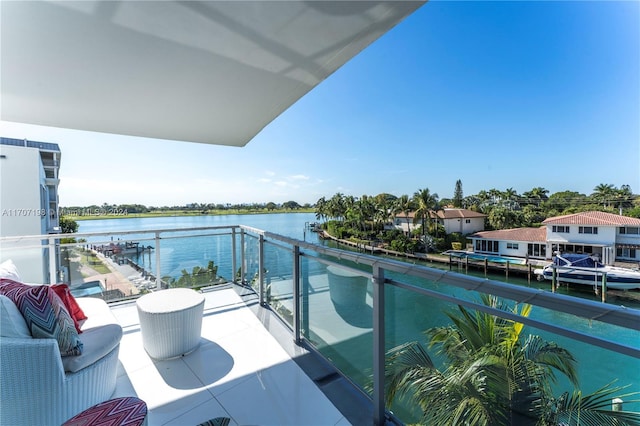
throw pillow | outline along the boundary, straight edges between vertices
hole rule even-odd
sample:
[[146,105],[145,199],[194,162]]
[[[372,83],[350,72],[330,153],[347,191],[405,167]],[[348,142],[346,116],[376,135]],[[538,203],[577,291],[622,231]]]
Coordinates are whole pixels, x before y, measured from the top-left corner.
[[23,316],[33,338],[51,338],[56,339],[61,355],[81,355],[83,346],[71,317],[61,300],[49,285],[33,286],[27,285],[8,279],[0,278],[0,293],[6,296],[14,302]]
[[7,278],[19,282],[21,281],[17,268],[11,259],[8,259],[0,264],[0,278]]
[[60,298],[64,304],[72,319],[75,327],[78,333],[82,333],[81,326],[81,321],[87,320],[87,316],[84,313],[71,293],[68,284],[56,284],[51,286],[54,291]]
[[13,337],[30,338],[32,337],[28,329],[24,319],[21,313],[16,306],[10,299],[3,295],[0,295],[0,336],[7,337]]

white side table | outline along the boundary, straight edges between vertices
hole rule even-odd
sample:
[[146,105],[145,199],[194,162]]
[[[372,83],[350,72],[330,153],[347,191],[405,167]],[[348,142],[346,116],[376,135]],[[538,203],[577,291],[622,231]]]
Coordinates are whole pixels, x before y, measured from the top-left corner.
[[155,292],[144,295],[137,300],[137,306],[144,348],[153,359],[167,359],[181,356],[191,352],[197,348],[201,335],[202,319],[204,307],[204,296],[192,289],[180,288],[175,288]]

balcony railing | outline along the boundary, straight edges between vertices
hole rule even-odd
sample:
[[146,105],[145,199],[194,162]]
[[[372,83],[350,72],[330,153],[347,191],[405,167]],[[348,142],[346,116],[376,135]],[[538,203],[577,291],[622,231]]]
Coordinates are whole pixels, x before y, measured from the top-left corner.
[[[47,272],[41,279],[24,276],[25,281],[68,282],[77,296],[87,295],[117,301],[174,286],[200,288],[228,282],[251,289],[258,295],[260,304],[274,311],[290,329],[292,339],[322,355],[361,392],[372,400],[373,424],[382,424],[390,418],[404,422],[417,421],[415,409],[399,400],[385,408],[385,364],[389,349],[415,340],[424,341],[424,331],[429,328],[452,325],[445,313],[461,306],[524,324],[529,332],[569,349],[578,361],[578,371],[584,392],[593,391],[611,382],[630,386],[625,392],[640,391],[637,374],[640,356],[640,310],[462,274],[359,253],[325,247],[246,226],[222,226],[201,228],[121,231],[85,234],[8,237],[0,239],[2,259],[13,258],[23,276],[25,271]],[[492,295],[514,304],[530,304],[533,308],[530,315],[522,316],[482,304],[479,300],[482,294]],[[560,380],[555,385],[559,393],[570,388],[568,382]],[[636,402],[623,405],[625,410],[639,412],[640,407]],[[64,242],[63,238],[75,238],[76,242]]]

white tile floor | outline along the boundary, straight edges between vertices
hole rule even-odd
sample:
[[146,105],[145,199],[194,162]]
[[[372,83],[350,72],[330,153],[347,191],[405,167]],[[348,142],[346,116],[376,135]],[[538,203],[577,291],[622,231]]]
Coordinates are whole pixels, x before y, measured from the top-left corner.
[[153,361],[143,349],[135,303],[113,307],[113,311],[125,330],[120,349],[120,368],[115,396],[136,396],[146,402],[149,410],[148,421],[149,426],[164,425],[193,426],[216,417],[231,417],[231,425],[320,425],[348,425],[349,423],[269,333],[232,288],[205,292],[205,306],[202,329],[202,338],[198,349],[184,357],[166,361]]

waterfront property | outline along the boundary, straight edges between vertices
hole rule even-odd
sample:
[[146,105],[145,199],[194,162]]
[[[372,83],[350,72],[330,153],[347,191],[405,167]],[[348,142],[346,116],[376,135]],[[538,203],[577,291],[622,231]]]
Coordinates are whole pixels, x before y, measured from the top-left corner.
[[595,255],[605,264],[619,262],[640,263],[640,219],[598,211],[591,211],[549,218],[545,220],[540,228],[523,228],[477,232],[469,236],[475,252],[533,259],[551,259],[554,252]]
[[[445,208],[441,210],[429,212],[429,221],[434,222],[444,227],[446,233],[459,233],[464,235],[484,230],[484,226],[485,214],[465,209],[457,208]],[[421,226],[421,221],[415,221],[415,212],[409,212],[408,214],[404,213],[398,213],[394,216],[392,224],[393,228],[402,230],[406,234],[410,233]]]
[[[385,407],[385,363],[388,349],[420,338],[429,327],[450,324],[445,313],[459,305],[472,309],[487,310],[477,301],[480,294],[491,294],[510,301],[530,303],[534,308],[528,317],[509,317],[525,324],[527,330],[570,349],[578,361],[581,388],[586,394],[614,380],[636,392],[640,383],[632,372],[639,371],[640,349],[637,338],[640,327],[640,311],[456,273],[325,247],[245,226],[212,227],[118,231],[75,235],[95,242],[121,239],[153,245],[154,276],[166,277],[175,264],[188,261],[206,263],[200,251],[179,250],[175,248],[203,246],[209,259],[219,266],[217,278],[225,277],[225,285],[201,284],[196,287],[205,297],[201,339],[197,350],[187,356],[166,362],[149,359],[143,348],[134,295],[108,302],[124,331],[119,358],[120,365],[114,396],[136,396],[148,403],[150,425],[195,424],[220,415],[231,418],[233,424],[309,425],[413,423],[419,415],[402,398]],[[3,256],[18,255],[25,245],[13,245],[14,239],[2,238]],[[130,269],[106,257],[103,262],[116,273],[128,274]],[[21,237],[39,247],[41,239],[57,240],[59,236]],[[83,250],[82,244],[62,244],[63,253]],[[169,283],[157,278],[153,290],[160,291]],[[559,382],[556,392],[571,391],[567,383]],[[13,383],[2,392],[18,392],[19,383]],[[640,411],[636,404],[625,403],[624,410]],[[489,309],[490,314],[500,316],[506,313]]]

